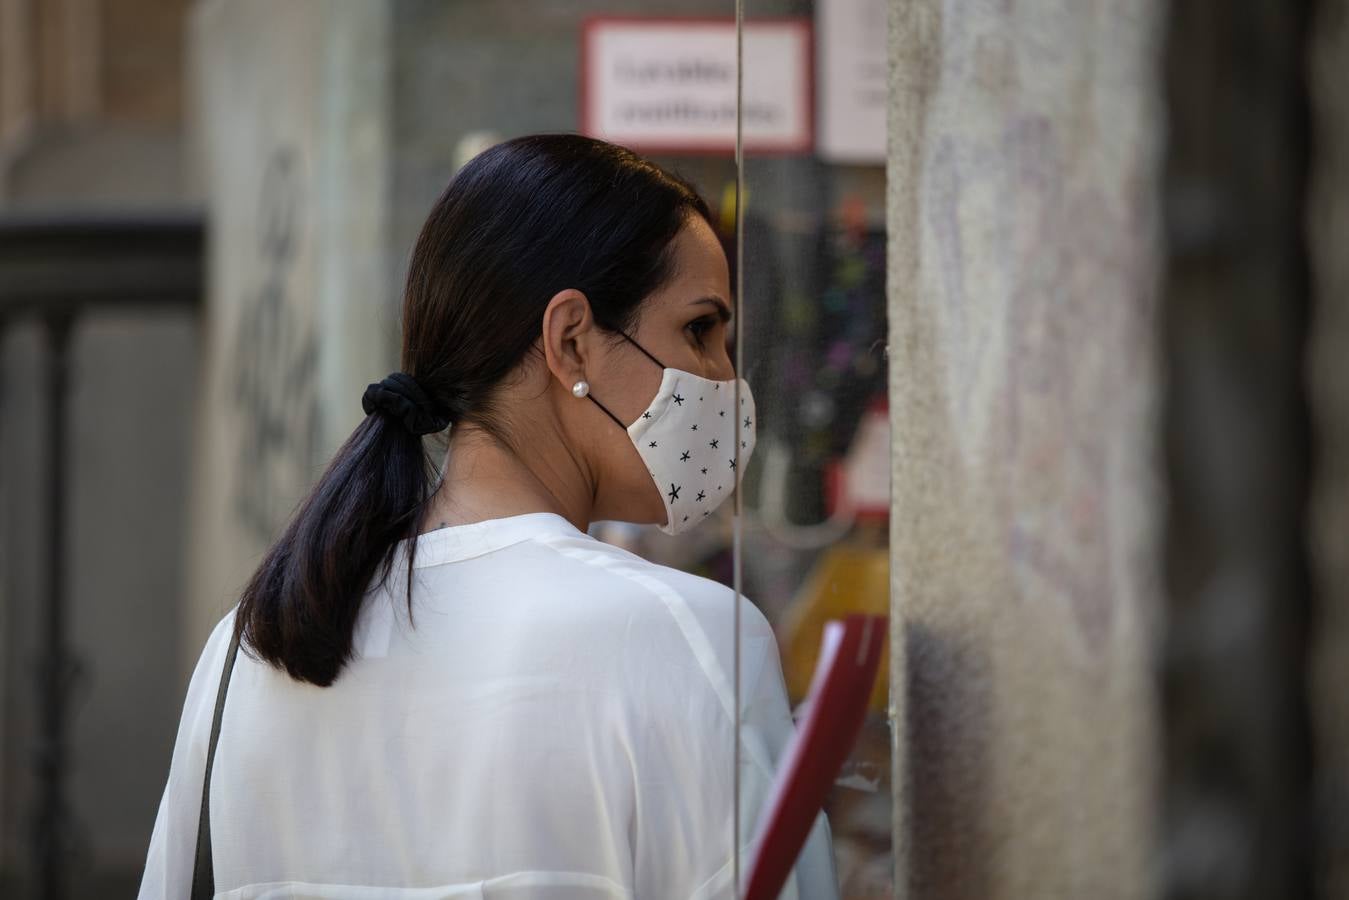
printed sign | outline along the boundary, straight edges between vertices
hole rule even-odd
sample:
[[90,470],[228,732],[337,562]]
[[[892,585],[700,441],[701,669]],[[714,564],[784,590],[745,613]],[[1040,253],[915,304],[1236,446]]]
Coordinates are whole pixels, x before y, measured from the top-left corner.
[[[734,18],[637,18],[600,16],[587,19],[583,25],[581,85],[582,131],[645,152],[678,153],[734,153],[736,130],[737,41]],[[777,18],[745,21],[743,36],[743,140],[746,153],[808,153],[813,149],[811,24],[807,19]]]

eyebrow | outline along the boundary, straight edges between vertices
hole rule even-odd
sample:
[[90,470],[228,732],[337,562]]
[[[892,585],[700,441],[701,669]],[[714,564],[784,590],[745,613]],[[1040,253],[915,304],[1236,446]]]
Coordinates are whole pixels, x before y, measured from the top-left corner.
[[693,301],[690,305],[709,304],[714,305],[717,309],[720,320],[724,323],[729,322],[732,318],[732,313],[728,304],[718,296],[706,296]]

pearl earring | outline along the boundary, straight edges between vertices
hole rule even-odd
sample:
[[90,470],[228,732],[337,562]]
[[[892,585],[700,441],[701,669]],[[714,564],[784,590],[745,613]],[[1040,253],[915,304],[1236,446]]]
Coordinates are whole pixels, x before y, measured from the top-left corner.
[[578,398],[583,398],[589,393],[589,386],[587,382],[583,380],[579,380],[572,386],[572,393]]

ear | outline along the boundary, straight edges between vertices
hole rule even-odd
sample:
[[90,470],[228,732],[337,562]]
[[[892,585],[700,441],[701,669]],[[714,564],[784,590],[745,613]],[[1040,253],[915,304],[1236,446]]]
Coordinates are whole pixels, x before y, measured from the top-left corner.
[[546,363],[551,373],[569,390],[576,381],[584,378],[597,329],[587,297],[577,289],[564,289],[553,296],[545,309],[542,321],[541,344]]

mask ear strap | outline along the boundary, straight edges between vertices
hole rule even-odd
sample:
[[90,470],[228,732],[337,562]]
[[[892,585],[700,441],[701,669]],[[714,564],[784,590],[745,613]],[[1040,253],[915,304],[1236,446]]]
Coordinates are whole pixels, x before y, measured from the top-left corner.
[[[639,349],[654,362],[663,369],[667,367],[646,350],[638,343],[621,330],[613,329],[619,334]],[[621,428],[626,432],[627,426],[602,404],[591,394],[585,395],[594,402]]]
[[627,428],[623,423],[591,394],[587,394],[587,397],[594,402],[621,428],[626,432]]
[[621,335],[645,354],[649,358],[663,369],[667,367],[647,351],[638,343],[630,337],[625,332],[619,331],[617,332]]

